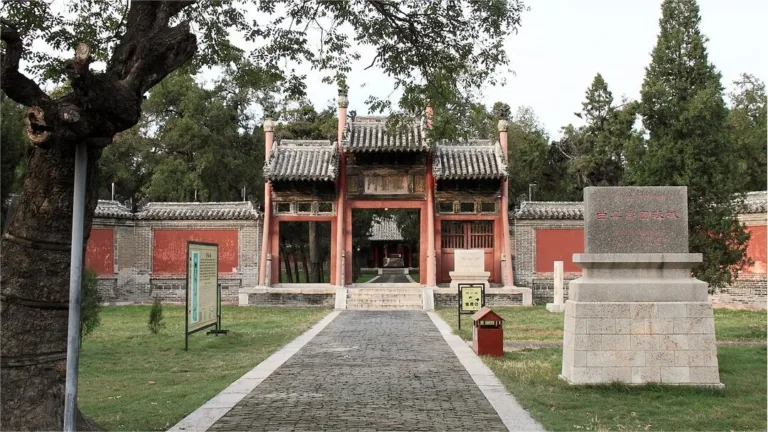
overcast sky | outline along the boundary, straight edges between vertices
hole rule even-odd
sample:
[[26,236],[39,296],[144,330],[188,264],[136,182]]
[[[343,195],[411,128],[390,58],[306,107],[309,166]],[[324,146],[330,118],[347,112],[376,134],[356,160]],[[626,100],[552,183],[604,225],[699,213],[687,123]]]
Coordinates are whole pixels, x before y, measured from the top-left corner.
[[[489,107],[498,100],[508,103],[514,114],[519,106],[531,106],[552,136],[558,137],[560,127],[578,120],[572,113],[580,110],[585,92],[597,72],[604,76],[617,101],[624,95],[637,99],[646,68],[658,34],[658,22],[661,15],[661,0],[529,0],[530,11],[524,13],[518,34],[510,36],[506,44],[515,74],[508,76],[506,87],[486,89],[484,99]],[[701,30],[710,40],[707,46],[710,60],[721,72],[727,90],[742,72],[752,73],[765,81],[768,74],[768,60],[765,54],[765,18],[768,14],[768,0],[699,0],[702,19]],[[363,56],[348,78],[350,107],[360,114],[366,113],[365,99],[372,93],[383,97],[391,93],[391,80],[376,70],[363,71],[373,57],[373,52],[361,49]],[[320,82],[321,75],[309,73],[308,91],[310,99],[319,109],[334,101],[337,88]]]

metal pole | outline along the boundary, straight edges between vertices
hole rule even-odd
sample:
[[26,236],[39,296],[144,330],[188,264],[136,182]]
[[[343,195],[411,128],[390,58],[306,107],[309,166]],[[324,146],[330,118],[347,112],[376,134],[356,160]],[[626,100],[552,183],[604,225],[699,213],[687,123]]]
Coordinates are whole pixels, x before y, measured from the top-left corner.
[[112,190],[111,199],[113,202],[115,198],[115,184],[114,181],[111,185],[111,192]]
[[83,263],[84,220],[87,167],[87,150],[84,143],[79,143],[76,148],[73,205],[71,250],[70,287],[68,325],[68,337],[66,371],[65,400],[64,431],[67,432],[76,430],[75,420],[78,380],[78,369],[80,338],[81,295],[81,283]]

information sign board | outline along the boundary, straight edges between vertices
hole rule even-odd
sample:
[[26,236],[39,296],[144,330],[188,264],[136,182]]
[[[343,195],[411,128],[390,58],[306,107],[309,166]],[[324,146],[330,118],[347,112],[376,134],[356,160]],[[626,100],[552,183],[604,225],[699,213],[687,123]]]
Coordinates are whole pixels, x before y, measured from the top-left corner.
[[485,284],[476,284],[458,283],[458,328],[461,329],[461,320],[460,316],[463,314],[472,314],[485,306]]
[[197,332],[212,326],[216,326],[217,334],[220,329],[220,288],[218,282],[218,244],[187,241],[186,309],[185,326],[185,351],[188,347],[188,335]]

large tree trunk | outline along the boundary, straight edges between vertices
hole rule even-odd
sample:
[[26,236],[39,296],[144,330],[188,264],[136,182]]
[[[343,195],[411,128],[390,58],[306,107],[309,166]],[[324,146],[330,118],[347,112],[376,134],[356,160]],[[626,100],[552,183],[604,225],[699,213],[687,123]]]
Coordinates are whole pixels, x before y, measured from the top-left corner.
[[287,283],[293,283],[293,279],[291,271],[290,262],[288,256],[284,239],[280,239],[280,256],[282,256],[286,273]]
[[302,245],[300,247],[300,252],[302,260],[302,264],[305,282],[309,283],[312,282],[309,275],[309,268],[307,256],[306,252],[306,248]]
[[322,282],[321,277],[322,271],[318,241],[318,237],[317,222],[309,221],[309,251],[311,267],[309,282],[318,283]]
[[[1,321],[2,368],[0,372],[2,404],[2,425],[4,430],[60,430],[63,425],[69,294],[71,224],[73,199],[75,143],[60,143],[50,150],[34,149],[15,214],[2,241],[2,304]],[[101,150],[93,148],[88,151],[88,167],[85,220],[86,242],[96,205],[97,178],[97,161]],[[77,429],[93,429],[91,425],[79,415]]]
[[[198,44],[186,21],[170,27],[170,21],[192,1],[157,1],[153,2],[132,2],[125,16],[125,26],[104,73],[90,70],[90,47],[85,43],[78,44],[74,59],[65,63],[61,73],[69,79],[72,92],[55,100],[18,69],[24,46],[17,28],[5,19],[0,19],[0,37],[5,44],[0,66],[0,88],[13,100],[30,108],[25,116],[27,137],[35,147],[30,157],[16,212],[2,240],[0,302],[0,420],[3,430],[61,430],[63,426],[68,321],[71,232],[75,147],[81,143],[88,145],[87,191],[84,228],[87,241],[97,201],[97,163],[103,146],[110,144],[114,136],[138,123],[144,94],[194,55]],[[79,413],[76,418],[77,430],[95,429],[96,425]]]

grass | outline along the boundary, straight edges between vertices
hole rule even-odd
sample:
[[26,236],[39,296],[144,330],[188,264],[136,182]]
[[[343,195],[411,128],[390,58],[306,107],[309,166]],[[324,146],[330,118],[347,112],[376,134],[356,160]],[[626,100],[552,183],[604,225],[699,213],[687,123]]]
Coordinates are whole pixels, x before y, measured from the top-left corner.
[[[535,306],[533,307],[493,307],[494,311],[505,319],[503,326],[505,340],[526,341],[562,341],[564,314],[549,313],[544,307]],[[472,340],[472,326],[471,315],[462,315],[461,331],[457,332],[457,308],[441,308],[437,311],[441,316],[453,329],[454,333],[466,340]]]
[[378,276],[378,274],[368,273],[370,274],[361,274],[355,281],[355,283],[365,283]]
[[[548,430],[594,431],[676,430],[766,430],[766,346],[720,345],[718,349],[721,382],[725,384],[724,390],[649,385],[638,387],[622,385],[588,386],[572,387],[557,378],[561,370],[562,349],[558,346],[507,352],[503,358],[484,358],[485,362],[523,406]],[[505,341],[560,341],[562,337],[563,314],[551,314],[544,307],[522,308],[494,308],[504,319]],[[718,342],[766,342],[766,312],[717,309],[715,313],[716,334]],[[462,332],[457,332],[455,307],[437,310],[445,321],[465,340],[471,339],[471,324],[469,316],[462,316]]]
[[557,378],[561,367],[561,348],[548,348],[507,352],[502,359],[485,358],[485,362],[523,406],[548,430],[623,431],[672,430],[697,430],[701,431],[730,430],[766,430],[766,347],[727,346],[718,348],[721,380],[725,385],[725,390],[667,387],[655,385],[639,387],[619,385],[572,387]]
[[714,313],[716,325],[716,339],[719,341],[766,341],[766,332],[767,316],[765,311],[754,311],[723,309],[715,309]]
[[[505,319],[504,324],[504,339],[510,341],[562,341],[564,313],[549,313],[543,305],[532,307],[493,307],[494,311]],[[755,311],[720,309],[714,309],[717,341],[738,342],[758,342],[766,340],[766,311]],[[446,322],[453,328],[454,332],[466,340],[470,340],[472,336],[472,328],[471,315],[462,315],[462,330],[457,333],[457,317],[456,308],[441,308],[436,310]]]
[[413,282],[419,283],[420,281],[420,276],[418,272],[414,273],[410,273],[409,276],[415,281]]
[[189,351],[184,352],[184,308],[180,306],[165,306],[163,311],[167,327],[155,336],[147,329],[150,306],[124,306],[120,307],[107,307],[102,310],[102,324],[95,332],[84,339],[80,356],[79,407],[107,430],[165,430],[196,409],[246,372],[310,327],[328,313],[330,309],[316,308],[223,307],[222,327],[231,331],[228,335],[207,336],[204,331],[189,336]]

